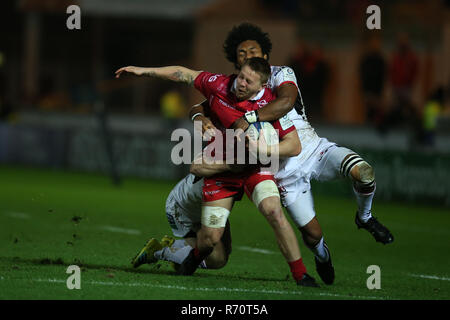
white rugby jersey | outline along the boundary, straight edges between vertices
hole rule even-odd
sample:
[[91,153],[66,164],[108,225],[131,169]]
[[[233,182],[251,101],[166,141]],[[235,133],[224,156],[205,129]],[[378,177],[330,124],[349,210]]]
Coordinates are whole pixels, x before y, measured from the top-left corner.
[[276,88],[280,86],[285,83],[292,83],[296,86],[298,91],[298,95],[296,100],[294,104],[294,108],[288,113],[290,119],[296,122],[296,129],[302,129],[307,128],[313,130],[309,123],[305,112],[305,108],[302,97],[297,81],[294,71],[290,67],[284,66],[271,66],[271,75],[268,81],[268,86],[272,91],[276,91]]
[[299,174],[298,171],[303,163],[312,155],[319,144],[320,140],[315,131],[310,124],[307,119],[305,108],[301,94],[294,71],[290,67],[284,66],[271,66],[271,76],[268,82],[268,86],[273,92],[278,87],[285,83],[292,83],[297,87],[298,95],[293,108],[287,115],[293,121],[302,145],[302,151],[298,156],[288,158],[281,162],[279,171],[275,176],[276,179],[281,180],[291,177],[291,179],[297,179]]

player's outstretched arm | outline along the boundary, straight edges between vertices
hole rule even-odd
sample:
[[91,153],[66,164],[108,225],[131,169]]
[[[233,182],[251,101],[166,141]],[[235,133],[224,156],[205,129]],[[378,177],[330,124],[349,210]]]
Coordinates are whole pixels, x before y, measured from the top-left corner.
[[154,67],[149,68],[132,66],[129,66],[118,69],[115,73],[117,79],[124,73],[128,73],[133,74],[137,76],[144,76],[155,77],[173,81],[185,83],[189,85],[193,85],[195,78],[202,72],[193,70],[180,66]]
[[[277,98],[258,110],[259,121],[274,121],[281,118],[289,112],[293,107],[298,95],[297,87],[291,83],[285,83],[278,87],[276,92]],[[233,126],[234,130],[239,128],[245,131],[249,125],[244,116],[234,122]]]

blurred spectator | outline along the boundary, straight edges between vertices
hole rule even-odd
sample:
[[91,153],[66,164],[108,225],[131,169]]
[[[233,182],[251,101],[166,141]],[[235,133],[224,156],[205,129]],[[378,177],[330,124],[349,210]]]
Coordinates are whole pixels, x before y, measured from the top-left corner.
[[435,141],[435,136],[437,125],[439,115],[443,109],[444,97],[444,92],[443,87],[438,87],[435,91],[427,100],[424,107],[423,111],[422,120],[423,128],[422,139],[422,145],[433,146]]
[[0,122],[4,120],[6,121],[11,119],[13,115],[13,109],[12,105],[9,100],[8,102],[7,91],[7,87],[5,67],[4,65],[6,60],[4,54],[0,50]]
[[381,50],[381,43],[379,37],[373,34],[367,41],[365,50],[359,64],[359,72],[361,84],[361,88],[366,111],[366,122],[374,124],[377,128],[382,124],[384,110],[382,102],[382,96],[386,78],[387,70],[387,64]]
[[305,106],[308,108],[308,114],[311,119],[320,119],[323,115],[323,101],[324,93],[329,77],[329,67],[323,56],[322,49],[318,46],[309,46],[299,41],[296,48],[287,65],[291,67],[294,71],[298,81]]
[[184,102],[182,96],[178,92],[174,90],[170,90],[163,95],[160,100],[160,106],[162,115],[167,119],[171,119],[184,118],[186,114],[186,109],[184,106]]
[[183,119],[184,119],[187,113],[187,109],[183,98],[181,94],[177,90],[171,89],[163,94],[160,99],[160,110],[165,122],[165,125],[168,131],[172,131],[182,126]]
[[44,76],[41,80],[41,88],[39,96],[37,102],[39,109],[46,111],[60,111],[64,110],[68,108],[70,104],[67,94],[63,92],[57,92],[55,86],[56,88],[56,83],[54,79],[50,76]]
[[408,125],[417,125],[418,119],[417,113],[412,101],[412,93],[415,82],[417,78],[418,70],[418,59],[410,45],[408,37],[405,33],[399,33],[397,40],[397,48],[394,53],[390,68],[390,79],[392,84],[393,96],[393,103],[392,108],[388,114],[382,128],[387,129],[400,124],[401,122],[406,121]]

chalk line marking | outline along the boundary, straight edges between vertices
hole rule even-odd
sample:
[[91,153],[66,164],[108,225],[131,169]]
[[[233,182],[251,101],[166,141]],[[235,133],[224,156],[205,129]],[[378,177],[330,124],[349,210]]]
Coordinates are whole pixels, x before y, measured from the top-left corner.
[[[299,296],[306,294],[300,290],[296,291],[269,290],[259,289],[245,289],[221,287],[219,288],[195,287],[176,286],[168,285],[160,285],[145,283],[133,283],[113,282],[93,281],[85,282],[83,284],[105,286],[116,286],[139,287],[143,287],[178,290],[186,291],[190,292],[194,291],[217,292],[228,292],[249,293],[253,293],[285,295],[297,295]],[[321,292],[309,292],[305,295],[345,298],[348,299],[350,298],[383,300],[387,298],[385,297],[365,296],[353,295],[354,296]],[[32,281],[40,282],[59,283],[66,283],[66,280],[54,279],[33,279]]]
[[111,232],[118,233],[122,233],[132,235],[139,235],[141,234],[141,230],[123,228],[111,226],[107,225],[99,227],[103,230],[105,230]]
[[446,281],[450,281],[450,278],[445,277],[441,277],[430,275],[414,274],[409,274],[410,276],[415,277],[428,279],[441,280]]
[[21,219],[30,219],[31,217],[31,215],[26,213],[20,212],[4,212],[4,215],[14,218]]
[[237,249],[245,251],[253,252],[257,253],[268,254],[277,254],[278,252],[268,250],[264,249],[252,248],[253,247],[244,246],[241,246],[237,247]]

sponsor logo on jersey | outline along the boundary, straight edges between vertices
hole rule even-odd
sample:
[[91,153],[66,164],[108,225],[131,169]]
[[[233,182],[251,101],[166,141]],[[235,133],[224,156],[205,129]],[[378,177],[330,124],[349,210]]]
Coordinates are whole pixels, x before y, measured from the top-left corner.
[[261,108],[267,104],[268,102],[266,100],[262,99],[262,100],[257,101],[257,105]]
[[218,76],[216,75],[212,76],[208,79],[208,82],[212,82],[216,81]]
[[219,190],[215,190],[213,191],[205,191],[204,193],[207,195],[213,195],[218,193],[219,192],[221,191]]
[[279,119],[279,122],[283,130],[285,130],[293,126],[293,122],[292,121],[288,116],[289,115],[286,115]]
[[320,162],[325,154],[331,147],[331,146],[326,149],[320,152],[318,162]]
[[220,103],[226,107],[233,109],[237,109],[235,108],[231,105],[219,98],[217,98]]
[[291,81],[295,83],[296,83],[296,79],[293,70],[291,68],[285,67],[287,68],[283,68],[282,70],[284,78],[284,81]]

